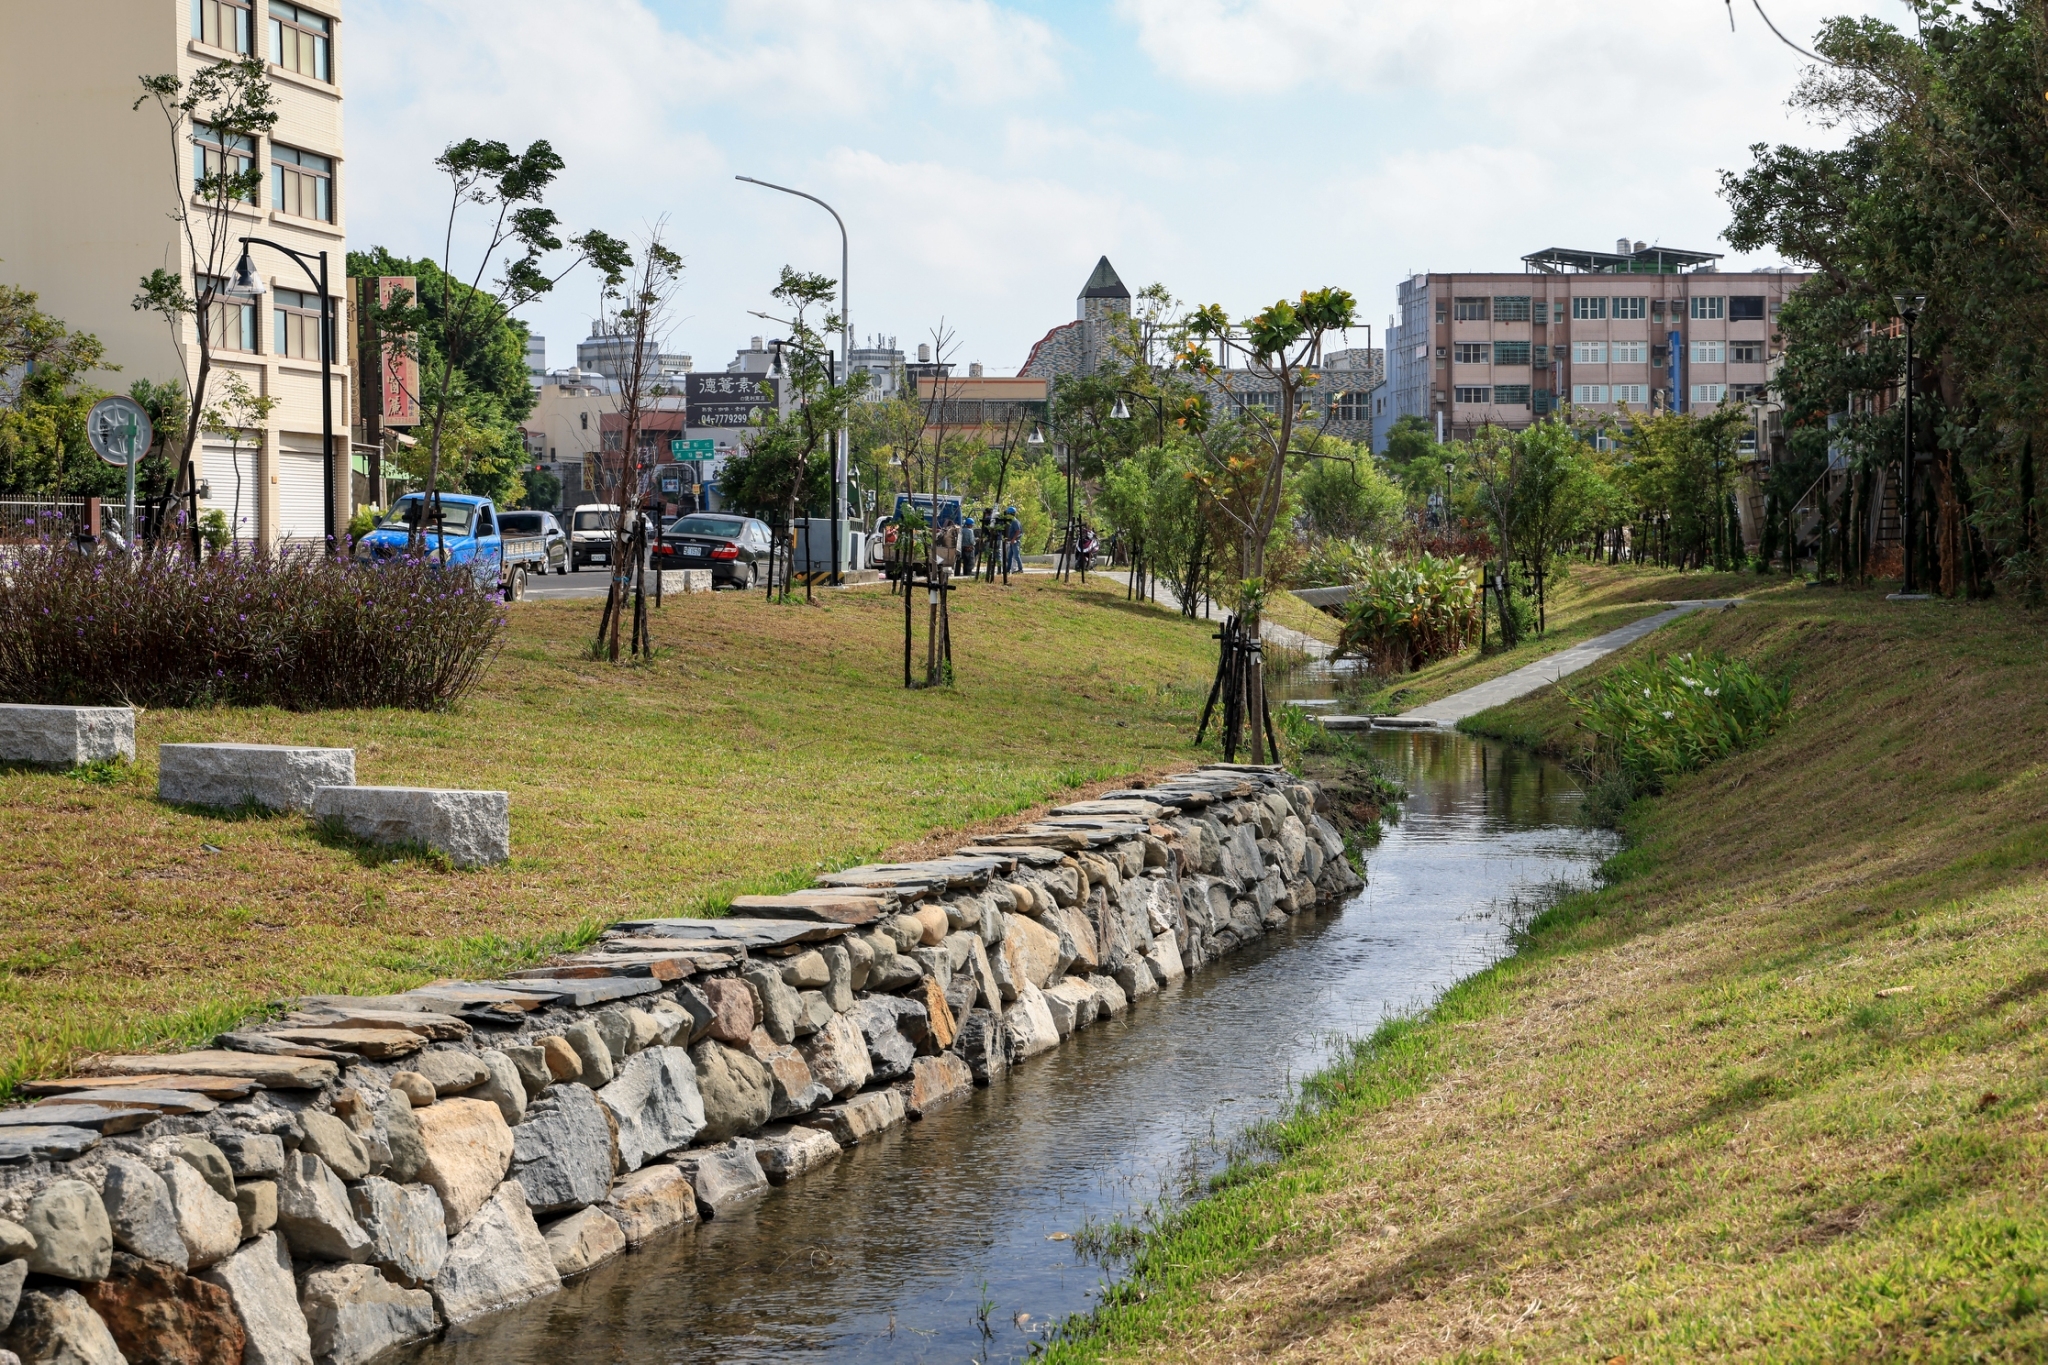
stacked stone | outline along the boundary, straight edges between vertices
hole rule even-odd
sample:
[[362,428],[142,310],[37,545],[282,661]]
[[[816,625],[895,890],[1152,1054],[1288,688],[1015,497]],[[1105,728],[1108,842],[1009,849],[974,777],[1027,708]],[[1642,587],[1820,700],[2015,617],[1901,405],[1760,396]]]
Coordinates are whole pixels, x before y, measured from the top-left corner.
[[209,1051],[101,1059],[100,1075],[27,1085],[35,1104],[0,1113],[0,1342],[27,1361],[156,1359],[358,1363],[454,1324],[546,1294],[634,1245],[725,1212],[963,1094],[1318,905],[1336,905],[1360,884],[1310,786],[1276,770],[1216,764],[1141,790],[1110,793],[929,862],[851,868],[791,896],[741,897],[724,920],[641,920],[613,926],[594,949],[498,982],[440,982],[392,997],[309,997],[285,1017],[221,1036]]

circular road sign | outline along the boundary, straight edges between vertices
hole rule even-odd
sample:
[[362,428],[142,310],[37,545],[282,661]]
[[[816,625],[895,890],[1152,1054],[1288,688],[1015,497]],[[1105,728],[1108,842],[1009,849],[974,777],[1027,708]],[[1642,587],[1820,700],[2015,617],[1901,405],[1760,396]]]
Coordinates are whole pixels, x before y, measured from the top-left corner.
[[96,453],[110,464],[126,468],[139,461],[149,450],[153,437],[152,427],[146,411],[134,400],[124,396],[112,396],[99,401],[90,409],[86,424],[89,441]]

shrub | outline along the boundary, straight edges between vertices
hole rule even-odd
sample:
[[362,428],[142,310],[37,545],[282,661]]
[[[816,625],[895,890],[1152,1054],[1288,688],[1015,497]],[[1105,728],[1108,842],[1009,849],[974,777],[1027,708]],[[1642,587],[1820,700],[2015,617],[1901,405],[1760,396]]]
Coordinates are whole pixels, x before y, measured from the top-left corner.
[[367,566],[311,554],[226,553],[197,563],[169,548],[128,558],[80,555],[66,546],[24,546],[4,569],[0,591],[0,700],[44,704],[275,705],[296,710],[387,705],[418,709],[445,708],[473,686],[499,645],[505,615],[495,593],[476,586],[468,573],[408,559]]
[[1687,653],[1636,662],[1611,671],[1592,694],[1565,693],[1595,737],[1595,765],[1625,775],[1637,789],[1656,792],[1665,779],[1691,771],[1760,741],[1776,728],[1790,702],[1790,683],[1768,680],[1747,663],[1718,654],[1702,655]]
[[1468,562],[1426,554],[1402,557],[1384,549],[1370,548],[1358,553],[1338,653],[1361,658],[1372,672],[1390,677],[1462,651],[1479,632],[1480,576]]

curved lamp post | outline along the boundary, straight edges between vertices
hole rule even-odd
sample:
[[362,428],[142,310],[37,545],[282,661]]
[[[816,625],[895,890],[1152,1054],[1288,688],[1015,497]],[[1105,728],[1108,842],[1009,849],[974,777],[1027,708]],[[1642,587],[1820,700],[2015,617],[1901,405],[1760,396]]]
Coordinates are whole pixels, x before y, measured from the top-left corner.
[[325,552],[332,556],[337,546],[336,491],[334,469],[332,372],[333,346],[331,303],[328,290],[328,251],[317,252],[317,272],[306,255],[268,239],[246,236],[238,239],[243,246],[233,279],[219,291],[233,297],[260,299],[267,290],[249,254],[250,245],[261,245],[277,250],[297,263],[316,287],[320,301],[320,353],[322,388],[322,426],[323,508]]
[[[850,313],[848,302],[848,238],[843,220],[834,208],[820,198],[803,191],[740,175],[736,180],[803,198],[817,204],[833,216],[842,236],[841,305],[842,358],[847,359],[849,380],[852,374]],[[831,529],[834,585],[841,584],[841,560],[840,527],[842,510],[845,505],[847,470],[850,454],[850,432],[846,423],[842,421],[834,463]]]

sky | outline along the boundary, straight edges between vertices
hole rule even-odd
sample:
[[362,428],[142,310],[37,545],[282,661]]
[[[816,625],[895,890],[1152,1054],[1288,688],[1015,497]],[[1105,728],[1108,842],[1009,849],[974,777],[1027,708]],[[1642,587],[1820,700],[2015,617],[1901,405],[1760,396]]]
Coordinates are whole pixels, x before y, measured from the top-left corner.
[[[1746,0],[1013,0],[568,0],[347,0],[343,10],[350,245],[439,256],[450,205],[432,158],[457,139],[549,140],[567,164],[546,200],[572,232],[594,227],[637,240],[657,225],[687,262],[666,346],[716,371],[753,335],[777,335],[769,293],[782,265],[839,276],[840,233],[821,207],[734,180],[742,174],[806,190],[837,208],[850,234],[850,310],[857,339],[892,335],[908,351],[944,327],[952,360],[1013,374],[1045,331],[1075,317],[1075,294],[1104,253],[1133,292],[1156,281],[1187,303],[1220,303],[1235,315],[1325,284],[1352,290],[1377,346],[1400,279],[1423,270],[1519,270],[1521,256],[1548,246],[1609,249],[1618,237],[1726,253],[1719,172],[1746,167],[1751,143],[1837,141],[1786,104],[1805,60],[1775,39]],[[598,307],[596,280],[585,268],[521,315],[546,340],[549,366],[568,366]],[[1898,0],[1764,0],[1780,30],[1806,44],[1824,16],[1855,11],[1908,23]],[[475,271],[474,209],[457,217],[456,264]],[[1729,255],[1723,268],[1778,261]]]

